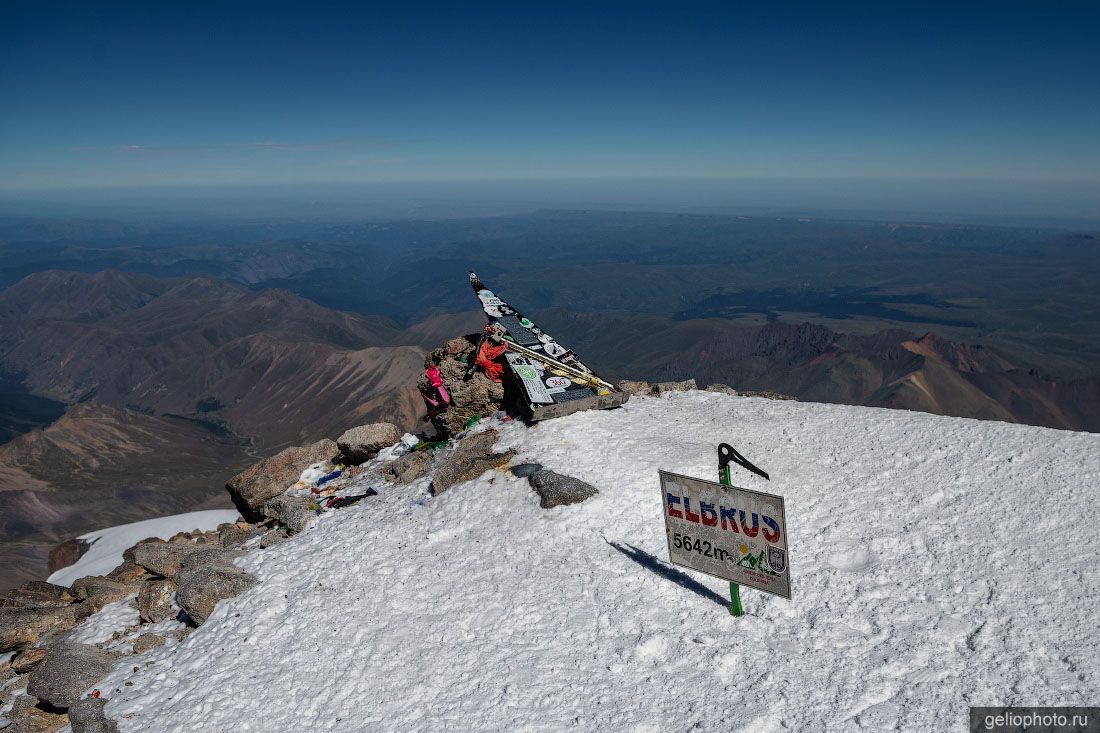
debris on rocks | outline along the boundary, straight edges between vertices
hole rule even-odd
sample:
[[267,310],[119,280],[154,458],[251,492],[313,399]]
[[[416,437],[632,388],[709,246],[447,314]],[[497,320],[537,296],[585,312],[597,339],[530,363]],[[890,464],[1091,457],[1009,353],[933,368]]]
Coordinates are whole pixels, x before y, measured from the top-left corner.
[[335,461],[341,453],[336,441],[325,439],[306,447],[296,447],[288,448],[246,469],[229,480],[225,487],[243,518],[251,522],[259,521],[262,516],[260,509],[264,502],[282,493],[291,485],[296,482],[304,470],[315,463]]

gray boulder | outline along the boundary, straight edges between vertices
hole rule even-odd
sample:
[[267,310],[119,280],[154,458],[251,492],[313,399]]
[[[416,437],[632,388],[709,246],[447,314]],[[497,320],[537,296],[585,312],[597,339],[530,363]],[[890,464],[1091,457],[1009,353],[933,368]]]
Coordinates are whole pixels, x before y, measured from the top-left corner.
[[138,547],[148,544],[165,544],[167,540],[157,537],[151,537],[140,540],[123,552],[123,558],[124,562],[134,562],[134,554]]
[[136,546],[133,552],[134,562],[156,575],[167,578],[174,577],[182,568],[183,561],[188,555],[209,549],[210,545],[205,545],[174,543],[150,543]]
[[243,551],[223,548],[219,545],[206,547],[198,552],[192,553],[183,558],[182,565],[183,570],[211,564],[231,565],[234,559],[243,556]]
[[452,453],[442,458],[438,463],[430,490],[433,495],[439,495],[457,483],[470,480],[479,476],[486,471],[503,466],[510,462],[515,455],[515,451],[510,449],[502,453],[493,453],[493,447],[499,436],[497,430],[491,429],[467,437],[458,442]]
[[213,611],[219,600],[236,596],[255,585],[257,581],[253,576],[234,566],[212,564],[184,570],[177,577],[178,589],[176,597],[178,603],[195,625],[202,625]]
[[275,546],[284,542],[289,538],[285,530],[279,529],[274,529],[264,534],[261,538],[259,543],[260,549],[266,549]]
[[375,423],[359,426],[345,431],[336,441],[343,457],[348,465],[359,465],[373,458],[383,449],[393,445],[401,440],[402,433],[396,426],[390,423]]
[[432,463],[432,455],[427,451],[413,451],[387,464],[382,468],[382,474],[388,477],[395,483],[402,485],[410,483],[428,473]]
[[621,390],[635,396],[650,396],[656,394],[656,385],[647,381],[625,380],[621,380],[617,383]]
[[529,483],[540,496],[540,507],[546,509],[563,505],[568,505],[585,501],[598,493],[596,488],[585,482],[575,478],[559,474],[553,471],[544,469],[533,474],[528,479]]
[[153,580],[143,583],[137,597],[137,606],[141,620],[147,623],[155,623],[176,615],[173,606],[173,597],[176,591],[176,582],[170,579]]
[[76,580],[70,588],[77,598],[88,603],[92,609],[97,610],[110,603],[122,600],[138,590],[136,584],[128,584],[100,576],[87,576]]
[[340,448],[334,441],[326,439],[305,447],[290,447],[246,469],[229,480],[225,487],[243,518],[251,523],[261,519],[260,508],[265,501],[280,494],[297,481],[303,470],[312,464],[336,459],[340,454]]
[[312,500],[302,497],[294,497],[282,495],[271,499],[264,503],[261,509],[264,516],[274,519],[285,525],[291,534],[299,533],[308,527],[316,517],[316,513],[308,508],[311,504]]
[[66,631],[74,627],[78,621],[77,607],[72,605],[61,608],[0,608],[0,654],[25,648],[37,641],[40,637],[46,634]]
[[684,381],[676,382],[663,382],[656,384],[655,391],[658,396],[673,392],[680,392],[696,390],[697,386],[695,379],[693,378]]
[[105,576],[110,579],[125,583],[132,583],[139,582],[149,577],[149,575],[145,569],[129,560],[124,560],[121,564]]
[[97,698],[88,697],[75,702],[68,710],[69,719],[73,733],[117,733],[117,724],[107,718],[104,709],[108,699],[103,697]]
[[5,715],[11,720],[11,725],[3,729],[5,733],[54,733],[63,728],[68,722],[68,717],[63,711],[59,711],[42,704],[32,696],[23,694],[14,699],[11,710]]
[[17,674],[24,674],[31,671],[45,660],[48,655],[48,649],[40,647],[31,647],[21,652],[11,660],[11,670]]
[[523,463],[511,467],[509,470],[512,475],[521,478],[526,478],[543,469],[543,465],[538,463]]
[[221,545],[226,548],[238,547],[259,533],[259,528],[252,524],[246,523],[226,523],[218,527],[219,540]]
[[716,383],[706,386],[705,391],[729,395],[730,396],[738,396],[739,394],[737,390],[727,385],[719,383]]
[[113,657],[95,646],[66,642],[54,646],[45,662],[39,666],[31,673],[27,690],[29,694],[57,708],[67,708],[79,700],[87,689],[93,686],[109,672],[114,661]]

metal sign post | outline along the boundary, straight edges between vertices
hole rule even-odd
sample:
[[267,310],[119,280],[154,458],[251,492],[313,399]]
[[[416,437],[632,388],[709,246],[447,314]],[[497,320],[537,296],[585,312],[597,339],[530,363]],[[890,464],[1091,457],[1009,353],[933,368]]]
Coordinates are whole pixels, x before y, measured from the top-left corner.
[[[732,456],[725,449],[734,450],[728,444],[722,443],[719,447],[719,482],[726,486],[732,486],[731,475],[730,477],[731,470],[729,464]],[[737,617],[743,616],[744,612],[739,592],[740,585],[734,581],[730,581],[730,597],[731,601],[730,610],[730,614]]]

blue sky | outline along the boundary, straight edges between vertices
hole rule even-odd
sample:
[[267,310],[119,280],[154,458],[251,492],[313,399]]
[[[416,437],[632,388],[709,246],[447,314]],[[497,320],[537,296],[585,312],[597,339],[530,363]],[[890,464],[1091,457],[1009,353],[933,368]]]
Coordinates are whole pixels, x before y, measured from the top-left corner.
[[994,3],[816,3],[669,3],[642,8],[640,3],[401,4],[397,7],[313,2],[296,7],[237,3],[232,9],[198,3],[59,3],[27,1],[0,6],[0,189],[65,188],[182,184],[437,181],[579,178],[873,178],[1080,183],[1094,188],[1100,180],[1100,52],[1095,35],[1099,13],[1088,3],[1035,3],[1028,7]]

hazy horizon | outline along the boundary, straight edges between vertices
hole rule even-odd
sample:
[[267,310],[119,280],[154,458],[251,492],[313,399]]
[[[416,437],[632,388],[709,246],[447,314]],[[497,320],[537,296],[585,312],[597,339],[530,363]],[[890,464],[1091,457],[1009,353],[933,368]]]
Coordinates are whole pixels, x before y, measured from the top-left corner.
[[1081,229],[1100,229],[1100,185],[1048,181],[1043,187],[1003,181],[966,181],[830,178],[653,178],[585,178],[581,179],[366,182],[279,184],[204,184],[125,187],[0,190],[0,217],[194,220],[285,219],[313,218],[338,221],[379,218],[459,218],[518,214],[545,209],[584,209],[770,216],[805,216],[846,219],[889,220]]

